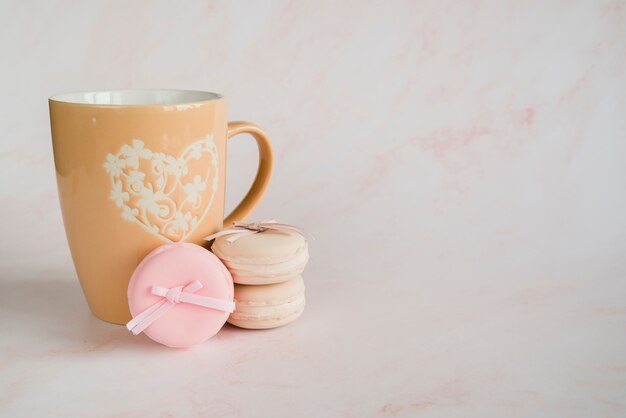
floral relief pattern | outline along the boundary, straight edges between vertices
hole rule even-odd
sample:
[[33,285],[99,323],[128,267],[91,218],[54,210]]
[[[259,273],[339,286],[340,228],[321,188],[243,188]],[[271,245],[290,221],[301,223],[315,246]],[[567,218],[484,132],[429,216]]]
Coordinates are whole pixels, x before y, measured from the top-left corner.
[[169,242],[182,241],[191,233],[209,211],[218,186],[218,156],[212,134],[191,144],[177,157],[148,149],[140,139],[133,139],[130,145],[123,145],[118,153],[107,155],[104,167],[110,176],[111,182],[110,198],[121,211],[121,217],[127,221],[136,223],[149,232]]

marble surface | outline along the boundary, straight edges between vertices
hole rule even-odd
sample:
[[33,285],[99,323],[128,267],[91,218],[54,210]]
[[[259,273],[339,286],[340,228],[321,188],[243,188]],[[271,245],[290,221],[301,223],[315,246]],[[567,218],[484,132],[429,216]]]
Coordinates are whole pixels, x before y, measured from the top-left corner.
[[[31,1],[0,1],[0,44],[4,59],[0,71],[0,199],[0,416],[119,417],[462,417],[622,417],[626,415],[626,2],[618,1],[179,2]],[[288,327],[253,333],[226,326],[213,341],[189,350],[171,350],[92,317],[83,299],[67,250],[57,198],[51,152],[46,97],[64,91],[132,87],[194,88],[222,92],[228,97],[230,118],[256,121],[273,137],[278,160],[273,182],[256,218],[276,217],[302,226],[318,238],[311,244],[311,261],[306,273],[308,305],[302,318]],[[241,197],[254,174],[256,155],[252,141],[242,141],[231,148],[228,187],[229,207]]]

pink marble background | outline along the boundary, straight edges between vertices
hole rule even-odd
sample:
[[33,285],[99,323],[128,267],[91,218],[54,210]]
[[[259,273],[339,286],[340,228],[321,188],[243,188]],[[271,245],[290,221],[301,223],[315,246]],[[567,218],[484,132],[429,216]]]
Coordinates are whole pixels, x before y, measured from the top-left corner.
[[[496,1],[293,2],[5,1],[0,2],[0,126],[3,134],[0,143],[0,416],[182,417],[321,416],[364,417],[466,416],[497,417],[625,417],[626,407],[626,1]],[[255,218],[273,217],[303,226],[316,237],[306,275],[308,304],[304,317],[290,326],[266,332],[245,332],[228,326],[213,341],[189,351],[171,351],[92,317],[84,303],[67,248],[56,193],[46,97],[72,90],[147,87],[188,88],[221,92],[228,97],[230,118],[256,121],[273,137],[278,161],[273,183]],[[256,152],[251,140],[231,147],[228,206],[240,199],[254,174]]]

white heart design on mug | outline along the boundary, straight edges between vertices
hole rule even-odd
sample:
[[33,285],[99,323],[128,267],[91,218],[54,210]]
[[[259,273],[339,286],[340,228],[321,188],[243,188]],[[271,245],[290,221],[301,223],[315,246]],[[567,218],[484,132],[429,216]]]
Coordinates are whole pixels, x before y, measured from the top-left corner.
[[204,138],[192,143],[177,157],[145,148],[144,142],[138,139],[133,139],[130,145],[123,145],[116,154],[109,153],[104,164],[105,170],[110,174],[111,184],[110,197],[122,211],[121,216],[127,221],[136,223],[149,232],[168,242],[183,241],[197,226],[207,214],[211,206],[218,187],[218,153],[211,134]]

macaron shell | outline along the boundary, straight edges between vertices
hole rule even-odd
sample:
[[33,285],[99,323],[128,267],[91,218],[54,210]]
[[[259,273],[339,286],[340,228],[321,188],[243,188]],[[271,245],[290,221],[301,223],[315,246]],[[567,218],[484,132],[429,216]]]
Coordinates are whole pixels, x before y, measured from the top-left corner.
[[[129,307],[133,317],[164,298],[152,294],[151,290],[154,285],[169,288],[187,284],[193,280],[199,280],[204,286],[194,294],[232,301],[234,294],[233,284],[231,275],[217,257],[204,248],[190,243],[175,243],[162,246],[153,251],[139,264],[130,280],[128,291]],[[180,302],[143,331],[148,337],[162,344],[172,347],[188,347],[202,342],[210,338],[221,329],[230,313]]]
[[239,327],[251,329],[264,329],[278,327],[290,323],[302,314],[305,304],[305,287],[302,277],[298,276],[288,281],[274,284],[257,286],[245,285],[235,285],[235,299],[236,307],[235,312],[230,315],[228,322]]
[[216,239],[211,249],[224,263],[228,268],[232,275],[235,283],[261,285],[283,282],[299,275],[305,268],[309,258],[307,240],[300,234],[293,231],[276,231],[268,230],[264,232],[241,236],[233,241],[228,241],[232,236],[227,235]]
[[266,317],[259,319],[253,319],[242,317],[234,317],[231,315],[227,322],[238,327],[248,329],[270,329],[280,327],[288,324],[294,321],[303,313],[305,305],[304,298],[303,298],[301,303],[291,306],[289,310],[285,309],[285,311],[272,317]]
[[274,264],[290,260],[297,256],[301,252],[307,250],[307,241],[302,235],[294,231],[281,231],[267,230],[263,232],[241,236],[233,241],[229,241],[230,235],[223,236],[216,239],[212,247],[212,251],[222,259],[233,260],[243,263]]

